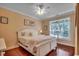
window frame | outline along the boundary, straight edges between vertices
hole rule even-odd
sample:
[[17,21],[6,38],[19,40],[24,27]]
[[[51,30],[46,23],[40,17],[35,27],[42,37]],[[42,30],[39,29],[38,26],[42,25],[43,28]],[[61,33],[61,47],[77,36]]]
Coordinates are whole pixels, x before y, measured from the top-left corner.
[[[49,21],[49,32],[50,36],[53,36],[54,38],[54,35],[51,34],[51,23],[54,22],[58,22],[59,25],[59,21],[65,20],[65,19],[68,20],[70,25],[69,26],[68,33],[68,37],[63,37],[65,36],[61,37],[60,36],[59,34],[56,36],[55,37],[59,39],[68,40],[70,40],[71,35],[70,34],[71,30],[70,32],[71,28],[70,29],[71,26],[70,17],[64,17],[66,18],[62,18],[58,20],[55,20],[51,21],[53,20]],[[69,19],[67,19],[67,18],[68,18]]]

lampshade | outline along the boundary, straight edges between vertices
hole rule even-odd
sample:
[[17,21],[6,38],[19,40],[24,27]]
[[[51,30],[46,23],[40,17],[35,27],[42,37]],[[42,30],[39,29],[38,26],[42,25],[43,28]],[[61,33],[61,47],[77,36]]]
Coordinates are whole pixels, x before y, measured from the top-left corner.
[[40,30],[40,33],[42,33],[42,30]]

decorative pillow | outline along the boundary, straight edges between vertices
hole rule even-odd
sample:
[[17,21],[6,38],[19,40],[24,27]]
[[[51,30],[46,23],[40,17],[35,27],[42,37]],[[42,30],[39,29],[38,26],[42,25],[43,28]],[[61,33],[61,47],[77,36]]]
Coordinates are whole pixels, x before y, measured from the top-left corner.
[[25,36],[25,32],[21,32],[21,36]]
[[30,31],[29,36],[32,36],[32,33]]

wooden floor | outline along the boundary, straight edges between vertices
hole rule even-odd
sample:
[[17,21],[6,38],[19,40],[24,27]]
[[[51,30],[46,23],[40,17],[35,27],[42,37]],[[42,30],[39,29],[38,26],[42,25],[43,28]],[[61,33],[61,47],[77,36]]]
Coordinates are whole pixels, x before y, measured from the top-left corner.
[[[73,56],[74,54],[74,48],[72,47],[67,46],[59,44],[58,43],[57,48],[56,50],[53,50],[46,55],[48,56]],[[20,47],[6,51],[5,56],[34,56],[31,54],[27,51]]]

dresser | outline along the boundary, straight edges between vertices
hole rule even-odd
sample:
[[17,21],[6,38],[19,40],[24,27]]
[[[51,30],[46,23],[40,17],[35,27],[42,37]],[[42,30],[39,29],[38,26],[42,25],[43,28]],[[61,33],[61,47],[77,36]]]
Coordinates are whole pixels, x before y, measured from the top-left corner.
[[0,38],[0,56],[4,56],[6,48],[6,46],[5,42],[3,38]]

